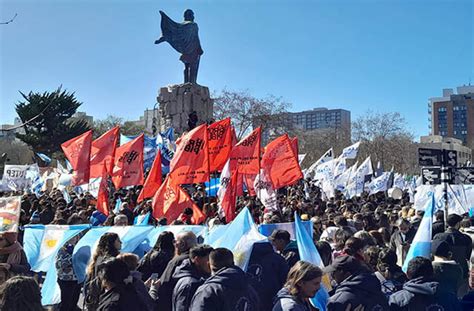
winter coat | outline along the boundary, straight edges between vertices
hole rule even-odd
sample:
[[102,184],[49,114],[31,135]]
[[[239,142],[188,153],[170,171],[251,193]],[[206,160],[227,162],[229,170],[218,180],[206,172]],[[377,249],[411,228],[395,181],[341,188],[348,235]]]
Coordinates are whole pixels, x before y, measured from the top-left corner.
[[256,293],[249,283],[248,277],[238,266],[231,266],[233,267],[223,268],[204,282],[197,290],[192,300],[190,311],[258,311],[259,301]]
[[174,279],[178,280],[174,288],[172,298],[172,311],[185,311],[189,310],[192,298],[196,291],[199,286],[203,284],[205,280],[202,274],[198,272],[194,266],[189,259],[185,259],[181,265],[177,267],[173,275]]
[[285,259],[290,269],[300,260],[298,249],[296,241],[290,241],[290,242],[281,253],[281,254]]
[[118,286],[111,289],[101,294],[100,301],[98,306],[97,311],[121,311],[142,310],[146,310],[146,307],[142,301],[140,300],[138,295],[134,289],[130,284],[125,286]]
[[151,297],[148,292],[148,290],[143,281],[141,273],[137,271],[131,271],[131,273],[130,273],[133,278],[132,285],[134,288],[140,300],[145,304],[146,308],[142,310],[152,311],[156,309],[156,306],[154,301]]
[[[423,277],[419,277],[411,280],[404,284],[403,289],[391,295],[389,301],[390,310],[397,311],[439,310],[448,311],[461,310],[459,302],[457,299],[455,294],[445,293],[439,293],[438,290],[439,283],[428,280]],[[438,305],[438,309],[434,307]]]
[[452,259],[461,265],[463,272],[463,278],[466,279],[469,277],[469,270],[468,261],[470,260],[472,249],[472,242],[471,238],[467,235],[462,233],[458,230],[453,228],[448,228],[445,233],[440,233],[435,236],[433,240],[446,241],[450,246],[452,254]]
[[166,268],[167,264],[171,261],[174,255],[172,251],[164,249],[159,251],[152,249],[141,259],[137,270],[142,273],[142,280],[144,281],[148,280],[153,273],[157,273],[160,278]]
[[277,294],[274,300],[274,305],[272,311],[311,311],[311,308],[307,302],[299,300],[298,298],[290,294],[290,293],[286,288],[282,288]]
[[463,280],[463,273],[462,269],[459,264],[453,260],[448,261],[434,261],[432,262],[434,273],[434,277],[435,281],[439,283],[439,290],[443,292],[450,292],[456,295],[461,284]]
[[176,256],[169,262],[160,278],[161,284],[157,291],[153,286],[150,292],[153,299],[158,303],[160,311],[172,311],[172,300],[173,290],[177,280],[172,277],[177,267],[180,266],[185,259],[189,258],[189,252],[186,253]]
[[380,282],[374,274],[364,272],[356,274],[349,277],[339,284],[330,294],[332,294],[328,300],[327,309],[329,311],[344,311],[349,304],[354,308],[361,305],[368,311],[374,310],[377,311],[388,310],[388,306],[386,298],[382,292]]
[[395,231],[392,235],[390,241],[390,248],[397,253],[397,264],[398,266],[402,266],[414,237],[416,233],[416,231],[412,228],[405,234],[405,238],[404,238],[399,230]]
[[259,310],[265,311],[272,310],[273,304],[273,299],[277,293],[282,287],[286,280],[289,269],[288,265],[284,258],[275,252],[271,244],[267,242],[254,243],[247,270],[247,273],[251,275],[250,282],[251,285],[256,291],[260,300],[260,306]]

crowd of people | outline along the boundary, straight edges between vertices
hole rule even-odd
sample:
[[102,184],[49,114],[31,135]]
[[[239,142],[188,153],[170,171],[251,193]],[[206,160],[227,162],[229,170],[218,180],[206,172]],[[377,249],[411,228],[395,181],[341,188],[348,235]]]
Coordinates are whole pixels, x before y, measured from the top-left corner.
[[[302,180],[298,184],[278,190],[278,211],[267,211],[255,197],[245,195],[237,198],[236,213],[247,206],[257,224],[293,222],[296,211],[303,220],[311,221],[313,228],[313,240],[324,265],[324,269],[301,260],[297,244],[286,230],[275,230],[266,241],[254,243],[246,271],[239,268],[232,250],[200,244],[195,234],[187,231],[176,234],[166,231],[162,232],[153,248],[140,259],[136,254],[121,252],[121,240],[116,233],[105,233],[100,239],[87,267],[85,282],[79,284],[72,265],[73,248],[81,236],[76,236],[60,249],[56,258],[59,285],[61,289],[61,304],[50,308],[61,310],[227,310],[289,310],[304,311],[317,310],[309,300],[324,290],[328,290],[327,310],[474,310],[474,257],[471,258],[474,233],[474,219],[464,215],[449,214],[446,224],[443,211],[436,211],[433,226],[431,249],[432,258],[415,257],[410,260],[405,271],[401,269],[423,216],[423,211],[415,211],[406,192],[401,199],[390,198],[384,193],[347,199],[339,192],[330,200],[323,200],[322,191],[310,180]],[[94,226],[114,226],[132,225],[135,217],[151,212],[151,201],[136,202],[140,187],[115,191],[110,198],[110,206],[114,207],[117,200],[122,204],[107,217],[96,210],[94,197],[88,193],[77,194],[70,191],[68,203],[62,191],[53,190],[38,197],[33,194],[22,194],[20,226],[31,224],[75,224],[88,223]],[[0,310],[42,310],[40,288],[41,278],[32,273],[22,246],[23,237],[21,229],[18,234],[9,232],[0,233]],[[219,212],[217,198],[207,196],[203,184],[185,188],[206,217],[203,223],[211,228],[226,223]],[[158,226],[192,224],[192,208],[184,210],[178,218],[171,220],[150,218],[150,224]]]

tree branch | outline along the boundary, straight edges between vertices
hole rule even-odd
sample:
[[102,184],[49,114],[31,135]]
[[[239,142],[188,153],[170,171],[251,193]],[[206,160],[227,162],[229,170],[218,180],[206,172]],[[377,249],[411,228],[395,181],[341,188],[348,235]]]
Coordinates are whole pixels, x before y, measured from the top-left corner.
[[19,14],[15,13],[14,17],[8,21],[4,22],[0,22],[0,25],[5,25],[13,22],[17,16]]

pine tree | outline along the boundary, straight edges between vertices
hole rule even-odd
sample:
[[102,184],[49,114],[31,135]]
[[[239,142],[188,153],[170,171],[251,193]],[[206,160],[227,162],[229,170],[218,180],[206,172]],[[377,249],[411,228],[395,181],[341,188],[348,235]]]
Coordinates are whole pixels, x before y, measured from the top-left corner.
[[37,93],[29,92],[27,95],[20,92],[24,100],[19,102],[16,106],[16,111],[24,124],[25,134],[17,134],[18,138],[27,144],[31,146],[34,152],[40,152],[51,156],[54,153],[61,150],[60,145],[64,142],[85,132],[91,128],[86,121],[82,120],[73,121],[70,119],[82,103],[76,99],[74,93],[69,93],[60,87],[52,92]]

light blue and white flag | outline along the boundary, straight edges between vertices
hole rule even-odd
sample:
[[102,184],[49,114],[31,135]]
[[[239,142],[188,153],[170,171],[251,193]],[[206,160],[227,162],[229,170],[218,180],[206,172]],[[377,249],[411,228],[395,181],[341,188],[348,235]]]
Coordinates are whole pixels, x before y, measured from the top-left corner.
[[143,215],[142,213],[134,218],[134,225],[148,225],[150,217],[150,212],[147,213]]
[[73,171],[73,168],[70,162],[66,159],[65,161],[66,165],[68,171],[71,172]]
[[48,165],[50,164],[52,160],[50,160],[52,159],[43,153],[38,153],[37,151],[36,155],[43,161]]
[[69,174],[70,172],[62,166],[62,165],[58,159],[57,162],[57,169],[58,173],[63,174]]
[[244,208],[237,216],[227,227],[221,238],[211,244],[214,248],[223,247],[232,251],[234,255],[234,260],[235,264],[245,271],[246,271],[254,243],[267,240],[267,238],[259,233],[257,228],[248,209]]
[[357,156],[358,150],[361,142],[359,141],[354,144],[343,149],[341,156],[342,158],[351,159],[355,159]]
[[170,162],[176,150],[176,146],[174,138],[174,132],[173,128],[169,128],[166,132],[158,134],[156,138],[156,144],[161,151],[162,171],[163,174],[169,173],[169,168]]
[[413,240],[402,267],[402,271],[406,272],[408,267],[410,260],[418,256],[426,257],[426,258],[430,259],[431,252],[432,230],[433,217],[433,213],[435,209],[435,198],[434,193],[432,193],[430,202],[428,202],[424,215],[421,221],[418,229]]
[[217,196],[217,193],[219,189],[220,185],[220,178],[213,178],[209,181],[211,182],[207,181],[205,183],[205,189],[208,196],[213,196],[213,197]]
[[114,214],[117,214],[115,215],[119,214],[122,203],[121,199],[119,196],[116,201],[114,210]]
[[92,227],[81,239],[75,246],[73,254],[73,268],[79,283],[83,282],[86,278],[86,268],[89,261],[96,248],[100,238],[102,235],[109,232],[118,234],[119,237],[122,243],[122,247],[121,252],[133,252],[147,237],[149,232],[153,230],[154,226],[113,226],[111,227]]
[[212,245],[223,236],[229,225],[230,224],[225,224],[227,225],[216,225],[209,229],[204,239],[204,244]]
[[358,196],[364,191],[365,181],[366,176],[372,176],[373,172],[370,155],[357,169],[354,175],[352,175],[347,188],[349,196],[350,197]]
[[[298,214],[295,211],[295,222],[296,238],[298,249],[299,255],[301,260],[308,262],[321,268],[324,268],[324,264],[318,251],[311,237],[306,230]],[[323,275],[320,289],[318,291],[314,297],[310,299],[312,305],[322,311],[325,311],[328,298],[329,298],[328,291],[331,290],[330,283],[328,275]]]
[[68,191],[64,188],[62,191],[63,197],[64,199],[67,203],[68,205],[72,200],[71,198]]
[[82,224],[69,226],[63,225],[54,225],[25,227],[24,245],[25,249],[25,253],[31,266],[31,270],[37,272],[46,272],[46,278],[41,288],[42,298],[42,305],[50,305],[60,303],[60,296],[61,292],[57,280],[56,259],[59,249],[65,245],[65,243],[78,234],[90,227],[90,225]]
[[310,177],[314,174],[316,170],[319,165],[332,160],[334,159],[334,154],[332,146],[329,150],[328,150],[315,162],[305,171],[305,178]]

